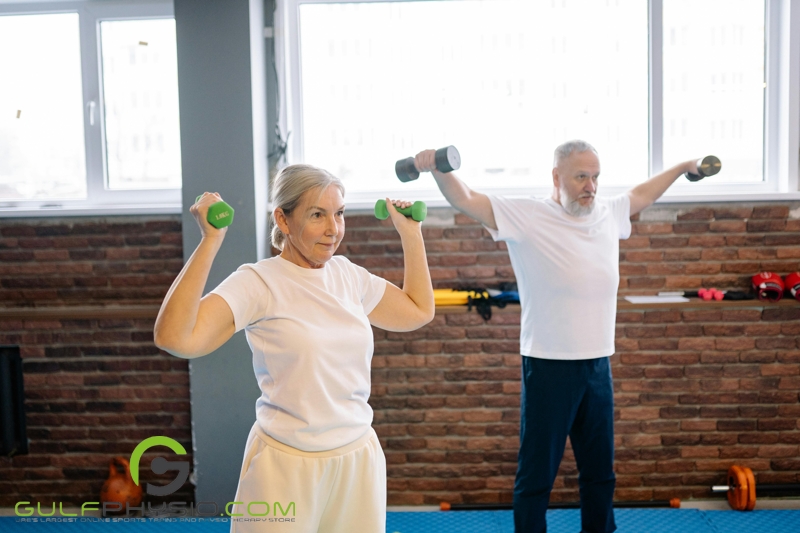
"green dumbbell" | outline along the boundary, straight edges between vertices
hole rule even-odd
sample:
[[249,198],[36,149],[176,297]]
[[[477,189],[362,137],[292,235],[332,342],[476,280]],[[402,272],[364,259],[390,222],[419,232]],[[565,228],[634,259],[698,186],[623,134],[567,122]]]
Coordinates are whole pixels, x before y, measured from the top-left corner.
[[[404,208],[396,208],[398,212],[419,222],[425,220],[427,213],[427,207],[425,203],[421,201],[416,201],[411,206]],[[383,220],[387,219],[389,217],[389,213],[385,199],[379,199],[376,203],[374,210],[376,218]]]
[[[207,217],[207,221],[213,226],[219,229],[226,227],[232,224],[234,216],[234,210],[230,205],[223,201],[219,201],[211,205],[208,210]],[[196,203],[199,202],[203,195],[199,195],[196,199]]]

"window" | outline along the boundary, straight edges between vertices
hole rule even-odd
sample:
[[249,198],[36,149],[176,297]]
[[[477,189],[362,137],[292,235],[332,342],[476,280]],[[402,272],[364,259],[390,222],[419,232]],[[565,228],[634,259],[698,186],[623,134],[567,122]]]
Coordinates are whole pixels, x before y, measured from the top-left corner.
[[765,29],[764,24],[765,2],[761,0],[665,0],[663,6],[663,25],[665,33],[669,31],[670,39],[663,42],[663,75],[664,83],[663,104],[664,124],[669,123],[671,129],[663,135],[663,159],[665,163],[692,158],[700,141],[708,152],[717,155],[724,163],[725,172],[718,177],[726,183],[758,183],[764,180],[764,149]]
[[175,27],[171,2],[139,3],[85,2],[0,3],[0,47],[8,52],[0,55],[0,71],[8,73],[0,87],[0,216],[35,216],[53,214],[173,212],[180,209],[181,172]]
[[601,192],[618,193],[683,160],[715,153],[723,162],[722,174],[695,184],[679,179],[665,198],[681,201],[798,197],[797,166],[800,107],[796,99],[783,94],[789,79],[797,78],[798,39],[790,35],[800,33],[796,6],[791,25],[786,23],[790,2],[759,0],[558,0],[451,0],[338,2],[327,0],[287,0],[277,18],[287,51],[282,69],[290,162],[304,161],[327,168],[342,178],[348,189],[348,204],[366,205],[378,195],[402,195],[436,202],[442,200],[430,177],[401,185],[394,175],[394,161],[423,149],[455,144],[463,156],[459,176],[473,188],[508,194],[550,194],[553,148],[571,138],[584,138],[599,150],[602,165]]
[[[86,196],[86,159],[83,139],[84,135],[79,28],[78,15],[74,13],[12,16],[0,17],[0,49],[7,51],[0,56],[0,71],[13,75],[4,76],[4,83],[0,84],[0,101],[3,108],[3,119],[0,125],[0,198],[28,200],[47,197],[81,198]],[[12,50],[26,50],[22,54],[8,53]],[[47,45],[51,41],[59,46]]]
[[[108,189],[180,189],[181,179],[175,28],[174,19],[105,21],[100,23],[105,121],[105,137]],[[140,150],[139,138],[143,139]]]

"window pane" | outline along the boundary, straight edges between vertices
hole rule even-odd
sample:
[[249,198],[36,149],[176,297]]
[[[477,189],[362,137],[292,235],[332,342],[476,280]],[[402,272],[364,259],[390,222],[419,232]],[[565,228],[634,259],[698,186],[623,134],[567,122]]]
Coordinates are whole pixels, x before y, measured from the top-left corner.
[[[462,153],[461,178],[475,187],[552,186],[551,172],[554,147],[567,140],[580,137],[595,145],[601,156],[603,184],[630,184],[642,181],[648,172],[648,124],[647,3],[640,0],[532,2],[528,0],[486,1],[468,0],[353,4],[303,4],[300,8],[300,44],[302,87],[304,160],[335,172],[352,190],[380,191],[397,184],[393,162],[423,149],[455,144]],[[403,187],[431,189],[434,185],[430,179],[421,179]]]
[[71,13],[21,16],[0,16],[0,69],[3,78],[0,84],[0,200],[25,200],[55,198],[82,198],[86,196],[86,170],[83,123],[83,110],[78,14]]
[[112,189],[181,188],[181,176],[178,95],[175,23],[172,19],[156,20],[106,21],[101,23],[102,58],[108,187]]
[[665,0],[663,4],[664,164],[668,166],[690,158],[713,154],[721,159],[724,168],[718,178],[727,182],[760,182],[763,178],[764,95],[765,85],[764,43],[765,39],[765,0]]

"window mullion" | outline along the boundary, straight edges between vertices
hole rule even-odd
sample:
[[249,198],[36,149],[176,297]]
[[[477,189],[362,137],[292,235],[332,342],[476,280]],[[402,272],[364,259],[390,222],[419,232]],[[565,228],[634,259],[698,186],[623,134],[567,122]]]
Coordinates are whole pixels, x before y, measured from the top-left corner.
[[663,15],[663,0],[649,0],[648,10],[649,24],[649,131],[650,157],[650,169],[651,175],[661,172],[663,168]]
[[765,175],[774,190],[782,192],[797,192],[800,188],[798,173],[798,161],[800,157],[800,98],[797,89],[800,79],[800,9],[795,2],[788,0],[772,0],[767,2],[767,18],[766,23],[768,31],[767,56],[765,123],[765,144],[766,166]]
[[99,67],[98,22],[97,15],[91,10],[85,7],[79,8],[82,74],[84,103],[84,129],[86,156],[87,186],[87,201],[91,204],[97,203],[105,190],[105,175],[103,157],[103,119]]

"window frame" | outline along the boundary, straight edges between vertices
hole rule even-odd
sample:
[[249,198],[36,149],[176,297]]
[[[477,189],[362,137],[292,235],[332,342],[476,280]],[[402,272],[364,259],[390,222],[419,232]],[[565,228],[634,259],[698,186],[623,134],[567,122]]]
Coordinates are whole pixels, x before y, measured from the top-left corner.
[[75,13],[79,15],[79,29],[83,107],[84,146],[85,150],[87,196],[83,199],[12,200],[0,199],[0,218],[11,217],[40,217],[74,215],[173,214],[182,212],[181,188],[145,189],[121,189],[113,190],[106,188],[107,178],[105,123],[102,78],[102,54],[100,36],[100,23],[106,21],[158,19],[174,18],[173,2],[166,0],[151,0],[132,2],[94,2],[85,0],[57,1],[46,2],[0,2],[0,16]]
[[[764,182],[726,184],[723,190],[711,180],[692,183],[691,188],[677,187],[669,190],[657,201],[664,203],[793,200],[800,199],[800,181],[798,174],[800,159],[800,5],[792,6],[792,0],[765,0],[765,75],[767,86],[764,101]],[[275,18],[276,58],[279,81],[280,100],[285,103],[278,122],[285,139],[288,131],[287,162],[303,161],[303,135],[302,84],[300,64],[300,30],[299,7],[304,4],[395,2],[427,0],[283,0],[278,0],[278,7]],[[663,154],[663,0],[648,0],[649,82],[649,155],[651,176],[664,169]],[[482,193],[512,196],[550,196],[552,187],[538,187],[478,188]],[[448,206],[431,179],[431,190],[414,191],[415,200],[421,199],[433,206]],[[358,191],[348,191],[348,208],[369,209],[374,201]],[[616,195],[629,190],[630,186],[601,186],[600,195]],[[408,194],[399,182],[391,190],[385,191],[388,197],[401,197]]]

